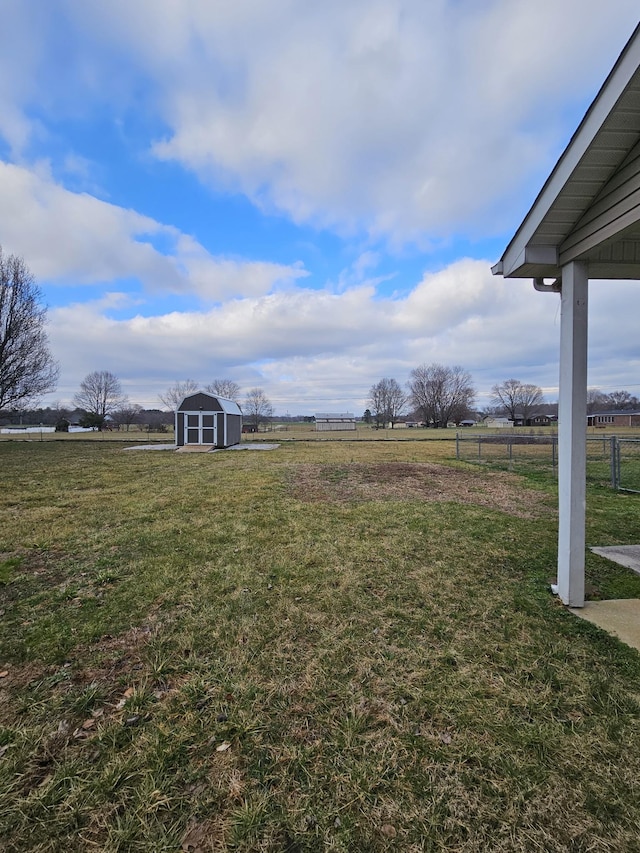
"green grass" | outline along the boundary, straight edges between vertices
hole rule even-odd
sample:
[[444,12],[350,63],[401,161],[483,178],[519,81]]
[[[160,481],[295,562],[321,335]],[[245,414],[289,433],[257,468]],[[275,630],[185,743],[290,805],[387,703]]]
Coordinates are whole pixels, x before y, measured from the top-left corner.
[[[454,446],[443,442],[287,442],[274,452],[198,454],[127,452],[113,442],[4,442],[0,447],[0,610],[0,769],[0,836],[7,851],[216,851],[623,851],[639,849],[640,654],[566,611],[547,591],[555,566],[555,483],[538,472],[530,478],[453,462]],[[589,544],[631,543],[637,535],[638,497],[595,487],[588,491]],[[595,596],[640,596],[640,578],[589,553],[587,578]]]

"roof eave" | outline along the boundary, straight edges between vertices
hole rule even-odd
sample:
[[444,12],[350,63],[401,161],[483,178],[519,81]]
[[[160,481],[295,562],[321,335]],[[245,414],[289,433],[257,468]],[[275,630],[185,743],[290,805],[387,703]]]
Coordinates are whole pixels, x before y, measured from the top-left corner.
[[[579,163],[640,66],[640,23],[632,35],[586,113],[527,214],[504,252],[500,262],[492,268],[493,274],[516,278],[547,277],[560,275],[557,258],[558,247],[529,246],[530,242],[562,189],[569,181]],[[554,264],[535,262],[534,267],[526,261],[526,252],[534,248],[552,249],[557,253]]]
[[524,246],[518,254],[505,255],[501,261],[492,268],[493,274],[516,278],[539,278],[558,277],[560,273],[557,248],[553,246]]

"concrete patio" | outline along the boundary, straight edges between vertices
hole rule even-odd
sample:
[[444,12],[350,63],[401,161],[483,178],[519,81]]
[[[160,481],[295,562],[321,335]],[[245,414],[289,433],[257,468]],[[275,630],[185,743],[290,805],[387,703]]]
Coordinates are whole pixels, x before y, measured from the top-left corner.
[[[616,599],[603,601],[587,601],[583,608],[570,608],[571,612],[577,616],[596,625],[611,634],[615,636],[628,645],[640,651],[640,599]],[[640,574],[640,545],[592,547],[592,552],[633,570]]]

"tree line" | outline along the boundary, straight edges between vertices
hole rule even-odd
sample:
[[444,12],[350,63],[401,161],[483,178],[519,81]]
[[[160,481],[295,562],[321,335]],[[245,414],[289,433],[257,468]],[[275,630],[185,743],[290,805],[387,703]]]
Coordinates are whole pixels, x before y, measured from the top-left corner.
[[[476,392],[470,372],[458,365],[451,367],[437,363],[425,364],[412,369],[405,391],[396,379],[385,377],[371,387],[368,400],[371,407],[365,414],[365,419],[372,419],[378,427],[390,424],[392,428],[410,408],[415,418],[427,426],[436,428],[445,427],[450,423],[458,425],[463,421],[476,419],[474,408]],[[492,412],[503,414],[513,420],[522,419],[524,423],[544,402],[543,392],[539,386],[514,379],[509,379],[493,386],[491,394]]]
[[173,423],[175,411],[186,397],[200,390],[204,390],[217,396],[235,401],[244,413],[245,421],[257,428],[273,415],[273,406],[260,388],[250,389],[242,400],[239,385],[228,378],[216,380],[202,387],[192,380],[177,382],[160,395],[160,399],[169,411],[158,409],[146,409],[130,400],[123,392],[120,379],[109,371],[95,371],[85,376],[72,400],[75,412],[60,403],[52,407],[38,409],[22,407],[14,411],[13,419],[5,418],[5,422],[15,421],[53,425],[62,430],[67,430],[71,424],[71,418],[80,412],[77,422],[79,426],[100,430],[115,428],[128,430],[133,426],[144,426],[151,431],[163,431]]
[[[107,424],[120,423],[132,424],[143,410],[136,404],[131,404],[123,392],[119,379],[108,371],[94,371],[86,376],[81,383],[79,392],[73,398],[74,404],[85,413],[79,422],[81,426],[87,426],[102,430]],[[245,421],[257,428],[273,415],[273,407],[263,390],[259,388],[251,388],[241,400],[241,387],[232,380],[222,377],[202,386],[191,379],[176,382],[163,393],[159,395],[160,400],[173,415],[185,398],[201,390],[235,402],[243,413]]]
[[[392,428],[410,411],[416,419],[431,427],[446,427],[448,423],[458,424],[467,419],[475,420],[477,414],[473,409],[476,393],[470,373],[460,366],[449,367],[435,363],[422,365],[412,370],[405,390],[396,379],[385,377],[370,387],[368,401],[370,407],[365,411],[364,420],[380,427],[390,424]],[[543,408],[548,415],[558,405],[546,403],[541,387],[537,385],[510,378],[494,385],[491,390],[490,405],[483,414],[502,415],[515,422],[526,423]],[[626,390],[621,390],[605,393],[596,388],[589,388],[587,399],[587,410],[590,415],[596,411],[622,411],[639,410],[639,399]]]
[[368,400],[371,407],[369,412],[372,419],[378,427],[389,425],[393,428],[410,407],[413,411],[426,426],[439,427],[446,427],[449,422],[458,423],[472,415],[472,408],[476,394],[470,373],[460,366],[449,367],[438,363],[422,365],[412,370],[405,390],[396,379],[385,377],[371,387]]
[[[45,329],[46,309],[42,303],[42,293],[22,258],[15,255],[5,255],[0,245],[0,412],[27,412],[41,396],[55,389],[59,375],[59,366],[51,354]],[[144,408],[128,399],[117,376],[105,369],[86,374],[72,403],[83,412],[79,425],[102,430],[107,424],[115,423],[129,427],[140,420]],[[246,394],[242,405],[245,418],[257,427],[273,415],[273,406],[262,389],[253,387]],[[170,411],[174,412],[185,397],[200,389],[193,380],[187,379],[170,387],[160,398]],[[215,379],[203,388],[207,391],[240,404],[240,386],[231,379]],[[71,413],[59,406],[56,410],[59,416],[56,422],[62,429],[69,426],[68,417]]]

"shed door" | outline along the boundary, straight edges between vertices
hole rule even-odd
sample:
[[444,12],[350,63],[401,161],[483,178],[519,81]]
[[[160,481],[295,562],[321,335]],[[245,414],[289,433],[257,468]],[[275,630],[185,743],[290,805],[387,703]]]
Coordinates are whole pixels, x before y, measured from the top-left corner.
[[216,443],[217,424],[215,414],[198,412],[199,413],[185,413],[184,419],[185,431],[185,444],[208,444],[212,445]]

